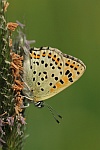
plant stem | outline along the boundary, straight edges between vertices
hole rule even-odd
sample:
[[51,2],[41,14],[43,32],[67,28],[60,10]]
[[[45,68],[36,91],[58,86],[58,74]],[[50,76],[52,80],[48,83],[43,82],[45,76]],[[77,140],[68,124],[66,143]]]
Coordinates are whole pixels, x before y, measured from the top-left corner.
[[[12,84],[15,87],[15,77],[13,76],[11,66],[12,58],[14,57],[11,57],[11,48],[13,48],[9,46],[9,41],[11,37],[10,31],[8,31],[7,27],[7,23],[5,15],[6,10],[5,10],[8,3],[7,4],[7,0],[1,0],[0,3],[0,143],[2,147],[2,150],[22,150],[23,146],[24,134],[25,125],[24,118],[24,111],[21,109],[20,108],[19,103],[18,98],[22,96],[18,95],[18,92],[21,93],[20,90],[16,91],[15,89],[15,92],[13,87],[12,89]],[[17,47],[19,47],[19,43],[17,43]],[[20,52],[19,55],[16,55],[20,57]],[[20,78],[16,78],[18,81],[19,79]],[[16,108],[18,109],[16,113]],[[14,51],[12,54],[15,54]],[[20,100],[22,100],[21,97]],[[22,101],[21,105],[23,103]],[[13,63],[15,66],[14,62]],[[20,109],[20,111],[18,110]]]

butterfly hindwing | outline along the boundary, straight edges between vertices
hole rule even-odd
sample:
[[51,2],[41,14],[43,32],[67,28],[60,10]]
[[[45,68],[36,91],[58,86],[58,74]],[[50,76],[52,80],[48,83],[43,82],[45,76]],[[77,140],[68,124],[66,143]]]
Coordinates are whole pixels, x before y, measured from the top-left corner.
[[81,77],[85,70],[85,66],[82,61],[69,55],[63,53],[57,49],[49,47],[43,47],[39,49],[35,48],[30,50],[30,53],[28,57],[24,63],[24,82],[28,85],[30,90],[32,91],[31,94],[31,99],[32,97],[34,101],[41,101],[53,96],[58,93],[72,84]]

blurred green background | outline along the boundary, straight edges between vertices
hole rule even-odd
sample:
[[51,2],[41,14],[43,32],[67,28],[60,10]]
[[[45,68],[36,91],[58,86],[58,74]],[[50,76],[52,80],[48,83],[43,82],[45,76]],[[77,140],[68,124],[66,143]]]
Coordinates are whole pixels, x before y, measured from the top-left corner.
[[16,22],[14,21],[18,20],[26,25],[25,32],[29,40],[36,39],[35,47],[48,46],[55,47],[59,49],[63,52],[74,56],[80,58],[87,65],[87,69],[83,76],[77,82],[67,89],[63,91],[57,95],[45,101],[64,117],[60,124],[57,124],[47,108],[40,109],[36,108],[31,104],[29,108],[27,108],[26,117],[27,126],[26,129],[26,134],[30,134],[28,138],[26,138],[24,146],[24,150],[60,150],[100,150],[100,78],[100,39],[100,0],[9,0],[10,4],[7,17],[9,21]]

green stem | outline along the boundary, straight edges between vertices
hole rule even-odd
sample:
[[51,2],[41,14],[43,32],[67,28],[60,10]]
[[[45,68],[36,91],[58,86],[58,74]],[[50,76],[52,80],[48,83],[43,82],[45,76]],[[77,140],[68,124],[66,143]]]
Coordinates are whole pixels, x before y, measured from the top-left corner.
[[[10,57],[9,36],[9,33],[7,29],[7,24],[4,9],[4,4],[3,0],[1,0],[0,5],[0,143],[2,146],[2,150],[22,150],[23,146],[24,132],[24,123],[20,121],[23,116],[23,112],[22,111],[19,115],[15,113],[15,104],[16,106],[15,99],[15,94],[13,90],[12,91],[13,78],[12,73],[10,67],[11,58]],[[19,45],[16,46],[19,47]],[[21,118],[20,116],[21,114]]]

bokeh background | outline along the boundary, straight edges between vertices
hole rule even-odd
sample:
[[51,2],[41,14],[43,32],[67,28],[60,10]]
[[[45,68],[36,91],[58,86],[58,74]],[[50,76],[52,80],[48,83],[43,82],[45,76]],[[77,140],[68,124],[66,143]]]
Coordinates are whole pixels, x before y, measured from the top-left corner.
[[56,123],[49,111],[46,107],[42,109],[35,108],[33,104],[31,104],[26,113],[26,121],[27,123],[26,132],[29,136],[25,141],[24,150],[62,150],[100,150],[100,73],[100,10],[100,0],[9,0],[10,4],[8,11],[7,19],[14,22],[18,20],[26,25],[25,30],[26,35],[29,40],[36,39],[35,47],[48,46],[55,47],[59,49],[64,53],[72,55],[81,59],[87,65],[87,69],[83,76],[74,84],[67,89],[63,91],[57,95],[45,101],[64,117],[60,124]]

